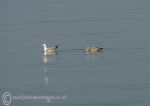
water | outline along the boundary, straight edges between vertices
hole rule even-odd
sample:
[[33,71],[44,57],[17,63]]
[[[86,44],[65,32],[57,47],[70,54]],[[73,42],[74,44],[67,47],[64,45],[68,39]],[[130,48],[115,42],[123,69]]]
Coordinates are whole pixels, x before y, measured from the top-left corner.
[[[67,100],[52,100],[50,104],[44,100],[12,100],[10,106],[47,106],[51,105],[58,106],[146,106],[150,105],[150,79],[149,75],[150,53],[150,29],[150,0],[126,0],[122,1],[118,0],[41,0],[15,0],[11,1],[5,0],[1,0],[0,3],[0,77],[0,93],[1,97],[6,91],[11,93],[11,96],[27,95],[44,96],[48,96],[67,95]],[[42,43],[46,42],[50,46],[54,46],[55,44],[59,44],[59,52],[55,55],[44,57],[42,53]],[[87,54],[81,49],[88,46],[97,46],[105,48],[102,53],[94,54]],[[9,102],[9,96],[5,99]],[[0,101],[0,105],[4,105],[2,101]]]

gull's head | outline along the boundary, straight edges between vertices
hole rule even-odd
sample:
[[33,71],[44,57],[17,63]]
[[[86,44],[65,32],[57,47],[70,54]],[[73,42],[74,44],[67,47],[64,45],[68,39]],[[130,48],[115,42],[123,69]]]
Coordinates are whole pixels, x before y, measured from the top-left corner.
[[46,44],[42,44],[43,48],[44,48],[44,52],[46,52],[47,48]]
[[46,44],[42,44],[43,47],[46,47]]

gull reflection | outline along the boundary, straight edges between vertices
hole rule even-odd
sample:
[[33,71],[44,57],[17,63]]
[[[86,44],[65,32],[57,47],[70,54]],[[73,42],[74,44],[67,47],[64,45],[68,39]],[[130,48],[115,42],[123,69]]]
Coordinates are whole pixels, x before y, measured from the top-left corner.
[[44,67],[44,71],[45,73],[49,71],[48,70],[47,67]]
[[48,59],[47,56],[44,55],[43,58],[43,63],[48,63]]
[[49,80],[48,76],[45,75],[44,78],[45,84],[48,85],[49,84]]
[[55,63],[57,60],[57,52],[53,52],[55,51],[51,52],[43,52],[43,62],[45,65],[44,66],[44,70],[43,68],[44,74],[43,79],[45,83],[43,84],[48,85],[49,85],[49,81],[48,72],[48,66],[51,64]]
[[56,59],[57,57],[56,58],[57,52],[52,52],[46,53],[48,52],[43,52],[43,63],[46,63],[56,61]]
[[92,52],[86,52],[85,55],[85,59],[88,60],[94,60],[98,59],[98,58],[100,54],[100,52],[90,53]]
[[46,85],[50,84],[49,83],[49,79],[47,75],[48,70],[47,67],[44,67],[44,78],[43,78]]

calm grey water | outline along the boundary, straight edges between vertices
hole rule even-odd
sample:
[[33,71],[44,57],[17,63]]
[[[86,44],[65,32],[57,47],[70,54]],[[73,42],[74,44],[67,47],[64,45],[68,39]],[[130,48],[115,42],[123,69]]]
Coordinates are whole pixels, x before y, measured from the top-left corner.
[[[6,92],[10,92],[12,96],[28,95],[37,96],[58,96],[67,95],[67,100],[52,100],[50,104],[45,100],[12,100],[10,106],[69,106],[146,106],[150,105],[150,24],[150,0],[70,0],[1,0],[0,3],[0,106],[3,106],[2,95]],[[44,57],[42,53],[42,43],[46,42],[50,46],[59,45],[59,52],[55,55]],[[81,49],[88,46],[95,46],[104,47],[103,53],[87,54]],[[6,101],[9,101],[10,97],[6,97]]]

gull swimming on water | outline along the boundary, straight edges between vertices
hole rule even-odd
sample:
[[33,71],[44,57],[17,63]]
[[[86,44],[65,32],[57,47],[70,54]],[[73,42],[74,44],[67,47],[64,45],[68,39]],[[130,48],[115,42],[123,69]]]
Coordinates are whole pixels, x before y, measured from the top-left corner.
[[88,47],[84,49],[86,52],[101,52],[103,48],[95,47]]
[[45,44],[41,45],[43,46],[43,50],[45,55],[51,54],[55,54],[53,53],[57,52],[58,46],[59,45],[57,45],[53,47],[47,47],[47,45]]

